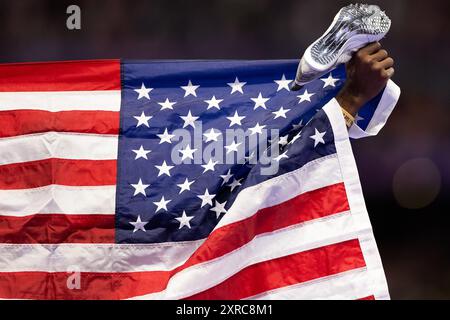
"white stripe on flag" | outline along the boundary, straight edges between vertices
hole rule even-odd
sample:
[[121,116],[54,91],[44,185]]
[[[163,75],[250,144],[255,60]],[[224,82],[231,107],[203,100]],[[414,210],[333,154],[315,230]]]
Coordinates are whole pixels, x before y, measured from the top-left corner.
[[25,245],[5,244],[0,244],[0,272],[24,272],[31,271],[54,272],[66,272],[70,266],[77,266],[81,272],[103,272],[107,273],[116,272],[166,271],[172,270],[186,261],[193,252],[202,244],[203,240],[196,241],[158,244],[74,244],[29,244]]
[[40,92],[0,92],[0,111],[28,109],[26,110],[43,110],[52,112],[80,110],[90,110],[95,111],[99,110],[106,111],[119,111],[121,102],[121,90],[106,90],[104,91],[62,91]]
[[48,186],[30,189],[8,190],[0,190],[0,216],[26,216],[36,214],[104,214],[113,215],[115,211],[115,202],[116,186],[72,186],[50,185]]
[[216,227],[216,229],[228,224],[243,220],[253,215],[260,209],[277,205],[304,193],[342,182],[342,178],[339,161],[336,153],[313,161],[296,170],[247,188],[241,191],[236,198],[232,206]]
[[0,165],[1,165],[40,160],[52,158],[96,160],[113,160],[117,159],[118,145],[118,135],[112,135],[85,134],[71,133],[47,132],[45,133],[18,136],[0,139]]

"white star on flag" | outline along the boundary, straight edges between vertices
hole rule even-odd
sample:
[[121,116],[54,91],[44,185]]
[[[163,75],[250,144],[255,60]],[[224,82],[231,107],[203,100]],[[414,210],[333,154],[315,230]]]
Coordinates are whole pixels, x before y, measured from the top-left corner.
[[278,141],[278,144],[282,146],[284,146],[288,144],[288,135],[287,135],[280,137]]
[[158,177],[164,174],[170,177],[170,170],[175,167],[167,165],[166,161],[165,160],[161,166],[155,166],[159,171]]
[[326,131],[324,132],[319,132],[316,127],[315,130],[315,134],[309,137],[314,140],[314,147],[318,147],[316,146],[320,143],[325,144],[325,142],[323,138],[326,133]]
[[301,137],[301,133],[300,132],[296,134],[289,143],[289,144],[293,144],[294,143]]
[[205,170],[202,172],[205,173],[209,171],[214,171],[215,169],[215,165],[217,165],[218,161],[214,161],[211,159],[210,159],[207,164],[203,165],[201,165]]
[[143,184],[142,179],[139,179],[138,183],[136,184],[131,184],[131,185],[135,190],[133,196],[135,196],[139,194],[146,196],[146,192],[144,191],[151,185],[147,184]]
[[167,97],[165,101],[166,102],[158,102],[158,103],[161,107],[160,111],[167,109],[172,110],[173,110],[173,106],[177,103],[175,102],[170,102],[170,101]]
[[229,169],[227,173],[224,175],[220,175],[220,176],[223,180],[222,186],[227,183],[229,182],[229,180],[234,176],[231,173],[231,169]]
[[194,181],[189,181],[187,177],[185,181],[185,182],[181,184],[177,184],[177,185],[180,189],[179,194],[183,193],[185,191],[190,191],[190,186],[196,181],[192,180]]
[[156,135],[160,138],[160,142],[159,144],[165,143],[165,142],[170,144],[172,143],[171,139],[172,139],[176,136],[168,133],[168,129],[166,128],[163,134],[160,134]]
[[212,141],[218,141],[218,137],[222,134],[219,132],[215,132],[213,127],[209,132],[208,134],[208,132],[202,135],[205,137],[205,143]]
[[151,150],[145,150],[142,144],[138,150],[132,150],[136,155],[135,160],[142,158],[148,160],[147,154],[151,152]]
[[275,115],[274,119],[281,118],[279,117],[286,118],[287,118],[286,113],[290,111],[292,109],[284,109],[282,106],[278,111],[274,112],[271,112]]
[[161,210],[167,211],[167,204],[172,201],[170,200],[165,200],[164,196],[162,196],[161,200],[157,202],[153,202],[157,207],[156,211],[154,212],[157,213]]
[[243,91],[243,86],[246,85],[246,82],[240,82],[238,78],[236,76],[234,83],[228,83],[228,84],[232,89],[231,93],[229,94],[232,94],[236,92],[240,92],[241,94],[245,93]]
[[138,122],[136,126],[137,127],[141,127],[139,126],[144,125],[148,127],[149,127],[148,121],[154,117],[150,116],[146,116],[144,111],[143,111],[140,116],[134,116],[134,117]]
[[201,86],[197,85],[193,85],[191,81],[190,79],[187,86],[183,86],[181,87],[184,91],[185,89],[185,93],[184,97],[186,97],[190,95],[194,95],[192,96],[197,97],[197,95],[196,90]]
[[232,152],[238,152],[238,147],[243,143],[236,143],[233,139],[233,142],[229,145],[225,146],[225,150],[226,148],[227,150],[226,154],[228,154]]
[[290,91],[289,84],[294,80],[287,80],[285,76],[285,74],[283,74],[281,79],[279,80],[275,80],[274,82],[278,84],[278,87],[277,92],[282,90],[285,89],[288,91]]
[[327,78],[321,78],[320,80],[324,82],[324,84],[323,88],[325,88],[329,86],[334,87],[336,87],[336,82],[337,82],[341,79],[335,78],[334,79],[332,75],[331,72]]
[[231,183],[227,185],[227,186],[231,187],[231,191],[232,193],[234,189],[242,185],[241,184],[240,182],[244,179],[238,179],[240,180],[234,179],[235,180]]
[[257,98],[251,98],[251,100],[255,103],[254,110],[255,110],[260,107],[264,109],[268,109],[267,108],[265,104],[271,98],[264,98],[260,92]]
[[195,217],[193,216],[187,216],[185,211],[183,211],[183,213],[181,217],[175,219],[179,221],[180,223],[179,229],[181,229],[185,226],[190,229],[191,229],[190,220],[191,220]]
[[316,94],[314,93],[309,93],[307,89],[305,89],[304,93],[302,95],[296,96],[300,99],[299,104],[306,101],[311,102],[311,97]]
[[142,231],[146,232],[145,225],[148,224],[148,220],[147,222],[143,222],[141,219],[141,218],[139,214],[136,222],[129,222],[130,224],[134,226],[133,234],[139,230],[143,230]]
[[208,103],[207,111],[208,110],[212,108],[215,108],[219,110],[220,110],[220,106],[218,105],[224,100],[222,99],[216,99],[216,97],[214,96],[209,100],[204,100],[204,102]]
[[178,151],[182,154],[182,158],[181,161],[182,161],[188,158],[193,160],[194,158],[193,154],[198,150],[196,149],[191,149],[190,145],[187,145],[185,149],[184,149]]
[[289,158],[287,155],[287,151],[277,157],[273,159],[276,161],[279,162],[283,159],[288,158]]
[[212,208],[210,210],[216,213],[216,218],[218,219],[222,213],[227,213],[227,212],[226,208],[225,210],[226,202],[221,203],[216,200],[215,202],[215,206]]
[[208,189],[206,189],[204,194],[202,195],[200,195],[196,196],[202,200],[201,208],[208,204],[212,206],[212,201],[216,195],[214,194],[209,194],[209,193]]
[[261,126],[258,121],[258,123],[255,125],[256,126],[248,129],[250,131],[250,135],[258,134],[262,134],[262,130],[267,126],[265,125]]
[[183,119],[184,123],[183,128],[186,128],[188,126],[192,126],[190,127],[195,128],[195,121],[200,118],[195,116],[194,117],[191,113],[191,110],[189,110],[188,114],[185,116],[179,116]]
[[143,98],[150,100],[149,93],[154,89],[152,88],[146,88],[144,84],[143,82],[140,89],[135,89],[133,90],[139,94],[139,95],[137,99],[139,100]]
[[229,119],[230,121],[229,127],[231,127],[236,124],[237,125],[242,125],[241,121],[246,117],[244,116],[239,116],[238,112],[236,110],[235,113],[233,117],[227,117],[228,121]]
[[300,129],[304,126],[303,123],[303,119],[297,124],[293,124],[293,130],[296,130]]

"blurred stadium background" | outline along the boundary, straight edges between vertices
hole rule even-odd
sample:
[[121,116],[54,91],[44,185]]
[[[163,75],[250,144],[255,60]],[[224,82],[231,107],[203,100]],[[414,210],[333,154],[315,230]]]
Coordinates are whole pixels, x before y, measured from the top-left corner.
[[[449,109],[450,43],[447,38],[450,33],[450,0],[412,0],[378,1],[372,3],[380,5],[394,21],[391,31],[383,43],[396,60],[396,74],[394,79],[402,88],[401,99],[387,126],[377,137],[353,142],[368,207],[383,261],[393,299],[450,299],[450,217],[449,213],[450,155],[450,124]],[[330,0],[211,0],[207,1],[97,0],[74,1],[56,0],[0,0],[0,62],[9,62],[109,58],[148,59],[265,59],[298,58],[309,43],[322,34],[339,8],[349,2]],[[70,31],[66,29],[66,7],[71,4],[78,4],[82,10],[82,31]]]

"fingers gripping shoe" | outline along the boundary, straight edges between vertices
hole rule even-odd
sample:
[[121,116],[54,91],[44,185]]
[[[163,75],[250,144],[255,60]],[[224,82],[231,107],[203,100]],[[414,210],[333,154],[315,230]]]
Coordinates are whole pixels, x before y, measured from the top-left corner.
[[307,83],[312,81],[327,73],[339,64],[348,62],[351,58],[353,53],[369,43],[378,41],[385,37],[391,26],[391,21],[381,9],[377,5],[357,4],[352,4],[341,9],[335,17],[333,22],[325,33],[318,39],[308,47],[301,59],[294,84],[291,90],[297,90]]

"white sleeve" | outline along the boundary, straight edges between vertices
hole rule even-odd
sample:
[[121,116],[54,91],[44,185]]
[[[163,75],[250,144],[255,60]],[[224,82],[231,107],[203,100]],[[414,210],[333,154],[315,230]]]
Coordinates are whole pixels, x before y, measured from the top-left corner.
[[349,134],[350,138],[358,139],[370,136],[375,136],[384,126],[398,101],[401,91],[399,87],[391,80],[389,80],[380,100],[372,117],[366,129],[365,130],[361,129],[358,125],[354,124],[349,130]]

